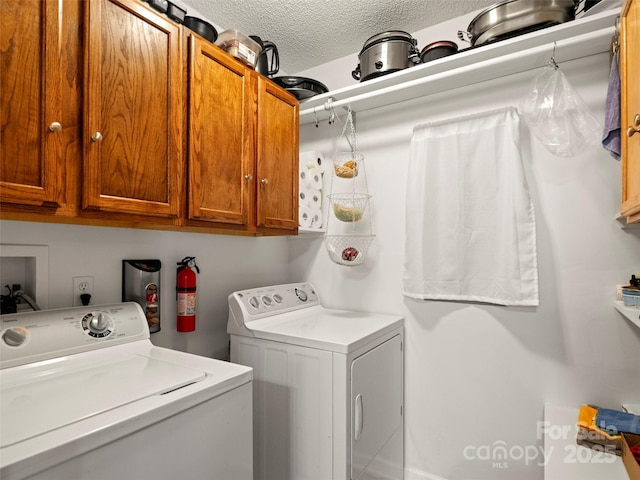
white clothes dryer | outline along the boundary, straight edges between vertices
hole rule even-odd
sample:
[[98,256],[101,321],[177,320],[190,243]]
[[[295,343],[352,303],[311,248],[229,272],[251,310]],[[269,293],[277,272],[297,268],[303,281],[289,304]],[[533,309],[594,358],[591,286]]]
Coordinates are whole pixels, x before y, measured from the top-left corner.
[[238,291],[230,295],[228,327],[231,361],[254,368],[254,479],[259,480],[339,480],[403,479],[403,345],[404,333],[402,317],[324,308],[316,290],[310,283],[298,283]]
[[205,478],[252,480],[252,373],[249,367],[152,346],[145,314],[136,302],[3,315],[0,320],[0,477],[4,480],[45,480],[182,479],[201,480]]

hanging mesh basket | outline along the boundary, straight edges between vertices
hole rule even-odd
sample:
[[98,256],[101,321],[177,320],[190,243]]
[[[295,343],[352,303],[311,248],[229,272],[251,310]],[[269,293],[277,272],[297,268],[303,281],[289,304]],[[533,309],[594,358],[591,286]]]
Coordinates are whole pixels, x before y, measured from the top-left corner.
[[334,172],[337,177],[344,178],[353,178],[358,175],[359,165],[364,161],[364,155],[359,153],[347,152],[343,152],[341,153],[336,153],[333,157]]
[[371,195],[362,193],[340,193],[328,195],[332,208],[334,214],[337,219],[343,222],[357,222],[362,219],[369,202]]
[[[327,235],[325,235],[325,246],[331,261],[337,264],[345,266],[357,266],[363,264],[367,257],[370,245],[375,237],[372,233],[369,202],[371,197],[368,193],[364,163],[364,155],[358,153],[356,133],[350,106],[347,117],[340,138],[345,137],[349,144],[350,152],[335,152],[332,158],[334,167],[333,172],[336,177],[344,179],[332,184],[333,191],[328,197],[331,206],[327,219]],[[339,222],[333,225],[331,221],[335,217]],[[335,188],[340,189],[336,193]]]
[[335,263],[346,266],[356,266],[362,264],[365,260],[370,246],[376,235],[325,235],[325,245],[330,258]]

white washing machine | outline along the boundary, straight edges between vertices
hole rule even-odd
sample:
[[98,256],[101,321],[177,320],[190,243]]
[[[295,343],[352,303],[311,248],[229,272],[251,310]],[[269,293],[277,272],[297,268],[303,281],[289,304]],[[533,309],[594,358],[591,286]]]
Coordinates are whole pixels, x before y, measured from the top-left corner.
[[373,314],[324,308],[314,287],[309,282],[266,287],[235,292],[229,296],[228,331],[231,343],[231,361],[254,368],[254,479],[259,480],[340,480],[403,479],[403,320],[401,316]]
[[207,478],[252,480],[252,371],[248,367],[152,346],[146,317],[137,302],[3,315],[0,320],[0,477],[4,480],[40,480],[187,479],[200,480]]

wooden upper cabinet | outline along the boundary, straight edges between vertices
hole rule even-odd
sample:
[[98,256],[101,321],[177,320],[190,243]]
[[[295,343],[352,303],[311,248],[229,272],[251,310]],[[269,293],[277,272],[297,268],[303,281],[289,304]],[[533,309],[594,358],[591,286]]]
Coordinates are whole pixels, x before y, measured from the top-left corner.
[[255,114],[255,101],[252,88],[251,70],[235,60],[218,48],[192,34],[189,41],[189,87],[188,142],[189,148],[188,171],[188,200],[187,215],[189,219],[221,223],[246,228],[250,226],[253,213],[253,191],[255,187],[253,118]]
[[298,224],[299,146],[299,103],[293,95],[263,77],[258,76],[258,119],[257,130],[258,134],[257,169],[257,226],[261,227],[291,230],[297,230]]
[[137,0],[92,0],[86,2],[85,31],[85,65],[83,203],[84,209],[175,218],[179,215],[184,173],[182,151],[183,94],[181,34],[180,27],[163,16],[152,11]]
[[93,224],[161,228],[185,226],[202,231],[256,235],[292,234],[297,230],[299,105],[295,97],[215,46],[177,24],[139,0],[0,0],[0,77],[1,117],[0,200],[3,218],[57,220]]
[[0,114],[1,118],[0,151],[0,200],[4,203],[57,207],[64,198],[64,167],[61,137],[63,128],[61,114],[62,103],[61,34],[59,21],[63,4],[56,0],[36,1],[0,0]]
[[623,195],[621,209],[621,214],[627,217],[628,221],[634,223],[640,222],[640,0],[627,0],[622,10],[621,23],[621,48],[620,52],[621,88],[622,167],[623,187]]
[[260,234],[294,233],[298,225],[298,193],[299,103],[295,97],[218,48],[194,35],[190,35],[188,142],[189,148],[188,173],[188,220],[212,222],[221,227]]

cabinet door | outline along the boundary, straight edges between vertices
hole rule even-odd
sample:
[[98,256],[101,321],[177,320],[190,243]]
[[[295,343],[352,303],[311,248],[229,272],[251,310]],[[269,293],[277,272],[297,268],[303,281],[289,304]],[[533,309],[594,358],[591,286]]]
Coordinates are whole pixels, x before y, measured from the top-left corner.
[[183,114],[181,104],[183,93],[181,43],[180,27],[136,0],[92,0],[86,3],[86,32],[84,141],[85,148],[83,198],[83,208],[111,212],[119,212],[177,218],[183,170],[181,147]]
[[188,142],[189,146],[188,173],[188,218],[245,227],[253,222],[253,192],[255,188],[255,172],[253,168],[254,149],[253,130],[255,111],[255,89],[251,80],[251,70],[229,56],[217,47],[192,35],[190,39]]
[[623,194],[621,210],[621,214],[628,217],[629,222],[640,222],[640,131],[629,137],[627,133],[629,128],[640,130],[640,70],[640,0],[627,0],[623,12],[621,20],[622,34],[620,63],[622,80],[622,109],[621,113],[622,131],[622,160]]
[[61,100],[62,70],[60,66],[60,23],[62,4],[56,0],[35,1],[0,0],[0,110],[1,122],[0,201],[28,205],[42,205],[57,206],[63,197],[62,193],[64,173],[61,142]]
[[257,226],[263,227],[296,231],[298,224],[298,181],[299,159],[299,104],[295,97],[263,77],[258,77],[258,133],[257,172],[258,176],[257,191]]

